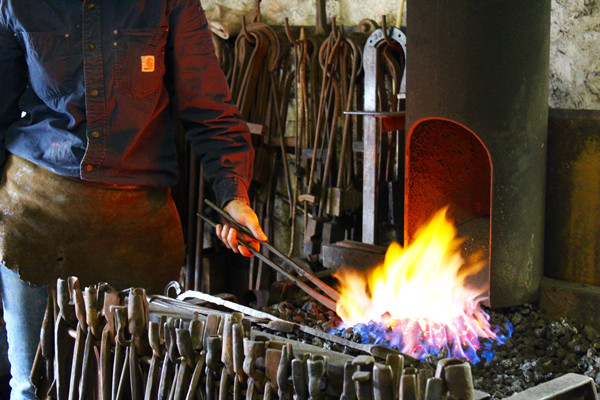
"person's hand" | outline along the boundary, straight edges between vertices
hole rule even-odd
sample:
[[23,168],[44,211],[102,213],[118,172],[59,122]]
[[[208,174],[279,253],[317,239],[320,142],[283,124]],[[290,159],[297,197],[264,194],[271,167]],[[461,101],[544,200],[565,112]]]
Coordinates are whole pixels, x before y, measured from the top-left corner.
[[[252,208],[240,200],[235,199],[226,204],[224,209],[235,221],[249,229],[255,237],[261,241],[266,241],[267,238],[259,224],[258,218]],[[230,249],[236,253],[240,253],[247,257],[253,256],[247,248],[238,243],[238,237],[258,252],[260,247],[260,242],[241,232],[238,234],[237,230],[226,222],[216,225],[216,233],[220,240]]]

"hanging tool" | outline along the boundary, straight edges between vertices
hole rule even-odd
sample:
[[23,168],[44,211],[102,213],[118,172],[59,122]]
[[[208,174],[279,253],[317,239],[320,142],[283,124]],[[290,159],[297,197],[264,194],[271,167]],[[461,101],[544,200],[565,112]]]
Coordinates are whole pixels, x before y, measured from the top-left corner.
[[[331,168],[335,140],[330,140],[327,151],[325,148],[328,124],[331,128],[330,135],[335,135],[340,103],[339,87],[336,79],[339,62],[340,47],[342,43],[343,37],[335,27],[335,22],[332,18],[333,29],[318,49],[318,60],[322,70],[320,91],[314,92],[313,96],[318,95],[316,123],[312,140],[312,149],[307,149],[302,153],[306,158],[310,158],[310,168],[306,167],[308,174],[305,178],[305,191],[297,197],[304,205],[304,254],[309,258],[316,258],[321,251],[322,237],[322,228],[324,220],[322,206],[319,210],[319,205],[326,200],[327,193],[315,190],[316,187],[323,189],[321,183],[329,178],[327,168]],[[325,160],[325,166],[321,165],[323,159],[328,160],[329,166]]]
[[214,400],[216,392],[215,390],[218,384],[222,365],[220,361],[222,347],[221,336],[217,335],[210,335],[207,340],[205,365],[206,385],[205,391],[207,400]]
[[82,292],[78,283],[73,292],[76,316],[78,321],[76,332],[75,346],[74,349],[69,388],[69,400],[75,400],[79,399],[79,378],[80,378],[83,365],[85,344],[88,328],[86,321],[86,316],[84,300]]
[[[346,210],[356,210],[360,205],[360,200],[356,195],[358,193],[351,183],[350,174],[345,172],[350,145],[351,114],[344,113],[342,131],[342,139],[337,173],[336,186],[329,188],[327,207],[327,214],[338,217]],[[345,42],[347,45],[345,49],[345,58],[349,61],[342,63],[343,70],[347,69],[346,64],[351,63],[350,76],[350,82],[346,83],[346,73],[342,73],[342,100],[344,103],[344,111],[349,111],[352,107],[353,99],[355,95],[356,85],[361,70],[362,57],[360,49],[355,41],[345,36]]]
[[119,296],[118,292],[107,284],[101,284],[98,291],[103,295],[101,315],[101,319],[104,325],[101,336],[100,349],[100,359],[99,366],[100,370],[99,377],[99,396],[101,400],[110,400],[112,397],[112,378],[114,359],[114,353],[112,350],[115,345],[115,320],[110,310],[111,306],[116,306],[119,301]]
[[130,382],[131,398],[135,400],[143,398],[143,391],[145,386],[143,382],[145,377],[140,367],[140,358],[148,355],[145,353],[147,346],[147,336],[144,335],[148,328],[148,306],[146,300],[146,294],[144,288],[131,288],[128,298],[128,330],[131,335],[131,342],[129,345],[129,360]]
[[175,379],[175,387],[173,399],[178,400],[182,400],[187,392],[190,384],[193,371],[196,365],[196,359],[192,343],[192,339],[189,330],[185,329],[176,329],[176,342],[180,356],[177,375]]
[[163,324],[164,330],[164,342],[166,350],[164,355],[158,386],[158,393],[157,400],[167,400],[169,397],[169,392],[173,382],[175,364],[177,356],[175,347],[176,333],[174,323],[172,318],[170,318]]
[[300,31],[300,36],[298,40],[293,37],[289,25],[287,16],[284,21],[285,32],[294,49],[294,55],[295,87],[294,91],[295,97],[295,118],[297,123],[295,125],[295,156],[294,160],[295,164],[295,172],[293,188],[293,192],[290,198],[290,216],[288,222],[291,230],[290,239],[290,245],[287,256],[291,257],[294,251],[296,226],[295,222],[296,218],[298,197],[298,193],[304,170],[302,163],[302,150],[310,121],[309,115],[307,74],[308,44],[304,27]]
[[200,384],[201,377],[203,373],[206,354],[205,350],[201,349],[196,357],[196,361],[188,389],[185,399],[190,400],[196,399],[196,393]]
[[54,288],[50,288],[47,298],[47,302],[40,333],[40,339],[30,376],[31,381],[36,389],[35,393],[38,398],[45,398],[50,397],[50,392],[53,388],[54,376],[54,368],[53,364],[54,356],[54,332],[56,309],[56,296]]
[[54,370],[57,399],[62,400],[67,400],[69,393],[69,379],[72,363],[72,355],[74,351],[74,344],[68,333],[70,328],[76,326],[77,322],[74,305],[70,300],[69,290],[67,280],[57,279],[57,302],[59,310],[55,325],[54,338],[55,349]]
[[152,349],[152,356],[145,389],[145,395],[144,400],[150,400],[157,397],[158,382],[159,376],[159,363],[164,351],[160,338],[159,329],[160,331],[159,323],[151,321],[149,322],[148,331],[149,343]]

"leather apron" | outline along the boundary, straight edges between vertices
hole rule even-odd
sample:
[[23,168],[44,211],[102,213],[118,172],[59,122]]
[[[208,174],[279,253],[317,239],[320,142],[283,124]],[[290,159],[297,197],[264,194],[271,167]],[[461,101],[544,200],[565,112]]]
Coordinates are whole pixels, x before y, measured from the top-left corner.
[[144,287],[149,294],[163,293],[167,282],[178,279],[184,259],[184,243],[180,219],[169,189],[141,186],[126,187],[107,184],[92,183],[59,175],[17,156],[9,155],[0,183],[0,259],[4,261],[7,267],[18,271],[20,278],[33,284],[55,284],[57,278],[78,277],[82,286],[106,282],[118,290],[134,287]]

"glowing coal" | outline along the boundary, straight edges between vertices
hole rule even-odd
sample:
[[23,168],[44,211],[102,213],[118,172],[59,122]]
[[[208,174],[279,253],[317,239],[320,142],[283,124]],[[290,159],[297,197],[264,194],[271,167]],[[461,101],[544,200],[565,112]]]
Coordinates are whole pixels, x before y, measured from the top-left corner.
[[342,329],[351,326],[365,338],[371,338],[377,343],[385,343],[421,360],[429,354],[437,355],[443,348],[451,356],[468,359],[473,362],[478,362],[477,350],[481,347],[480,338],[498,339],[489,322],[489,317],[480,306],[487,298],[489,286],[477,287],[469,279],[488,264],[481,254],[470,255],[466,260],[461,254],[460,248],[464,239],[458,238],[456,227],[446,218],[447,207],[440,210],[418,232],[413,243],[405,247],[393,242],[387,250],[384,263],[365,272],[341,267],[334,276],[339,280],[341,297],[337,304],[337,312],[343,321]]

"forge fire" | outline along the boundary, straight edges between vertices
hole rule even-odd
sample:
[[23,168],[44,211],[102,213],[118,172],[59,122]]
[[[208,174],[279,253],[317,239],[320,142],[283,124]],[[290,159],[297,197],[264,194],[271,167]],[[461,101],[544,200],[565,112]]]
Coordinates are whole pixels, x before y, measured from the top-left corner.
[[[413,243],[405,247],[393,242],[388,249],[383,264],[366,271],[347,268],[341,268],[335,275],[340,285],[340,299],[337,304],[337,312],[344,323],[336,329],[340,330],[351,326],[366,338],[371,337],[378,343],[384,343],[397,348],[404,353],[423,360],[429,354],[436,356],[443,349],[455,358],[464,358],[475,363],[481,359],[476,353],[481,347],[480,337],[505,342],[506,336],[497,334],[499,330],[490,326],[488,314],[480,306],[487,298],[489,291],[487,285],[476,285],[469,279],[487,265],[487,261],[478,253],[464,257],[459,250],[464,239],[457,237],[457,230],[447,217],[447,206],[437,212],[418,232]],[[492,355],[484,352],[486,359]]]

